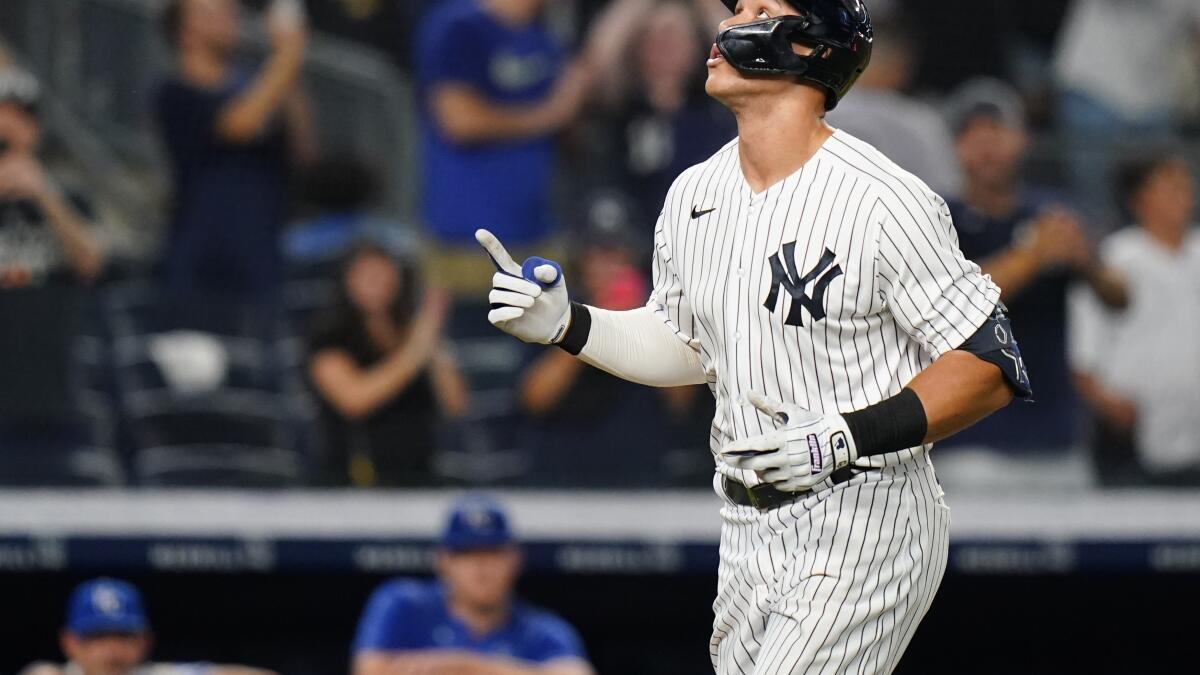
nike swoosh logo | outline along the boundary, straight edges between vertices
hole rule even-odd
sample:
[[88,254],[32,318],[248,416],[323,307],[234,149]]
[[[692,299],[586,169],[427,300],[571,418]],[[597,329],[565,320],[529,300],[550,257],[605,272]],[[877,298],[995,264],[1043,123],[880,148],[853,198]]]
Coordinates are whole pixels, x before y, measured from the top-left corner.
[[691,218],[696,219],[702,216],[710,213],[716,210],[715,207],[704,210],[698,211],[694,205],[691,211]]

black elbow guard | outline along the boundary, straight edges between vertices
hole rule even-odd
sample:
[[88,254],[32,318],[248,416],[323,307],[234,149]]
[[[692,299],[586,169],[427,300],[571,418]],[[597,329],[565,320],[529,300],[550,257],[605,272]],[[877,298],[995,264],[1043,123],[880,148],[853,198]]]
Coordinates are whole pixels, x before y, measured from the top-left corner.
[[999,367],[1006,381],[1017,397],[1027,401],[1032,401],[1032,392],[1028,373],[1004,306],[998,303],[992,314],[980,328],[958,348]]

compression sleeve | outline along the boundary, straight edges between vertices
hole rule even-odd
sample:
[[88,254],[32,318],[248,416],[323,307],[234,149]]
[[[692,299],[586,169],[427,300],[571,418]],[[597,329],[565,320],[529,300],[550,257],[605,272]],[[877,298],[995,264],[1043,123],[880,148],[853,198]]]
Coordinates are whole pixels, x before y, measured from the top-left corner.
[[623,379],[650,386],[669,387],[706,383],[707,379],[698,352],[683,342],[667,324],[648,307],[618,312],[587,306],[576,311],[586,311],[591,325],[586,331],[582,348],[577,351],[578,357],[586,363]]

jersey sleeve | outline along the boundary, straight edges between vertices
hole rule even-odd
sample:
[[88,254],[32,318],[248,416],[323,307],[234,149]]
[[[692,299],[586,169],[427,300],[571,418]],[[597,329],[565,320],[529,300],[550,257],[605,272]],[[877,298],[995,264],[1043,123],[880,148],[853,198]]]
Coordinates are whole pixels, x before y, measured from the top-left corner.
[[680,280],[673,267],[673,258],[664,229],[665,211],[659,217],[654,236],[654,249],[652,266],[653,288],[647,306],[653,310],[681,340],[696,351],[700,351],[700,343],[696,336],[696,321]]
[[359,621],[353,645],[354,654],[370,651],[393,651],[413,648],[410,638],[411,624],[414,620],[414,603],[410,593],[406,593],[406,585],[402,582],[391,582],[381,587],[372,594]]
[[944,353],[959,347],[989,318],[999,301],[1000,289],[982,272],[977,264],[965,258],[960,249],[949,209],[944,200],[931,192],[919,192],[910,199],[879,199],[874,213],[882,217],[878,231],[876,273],[883,299],[900,327],[935,359]]
[[564,620],[554,615],[546,614],[539,618],[536,634],[532,640],[530,658],[533,662],[544,663],[558,659],[564,659],[568,658],[586,660],[587,656],[581,638],[572,626]]

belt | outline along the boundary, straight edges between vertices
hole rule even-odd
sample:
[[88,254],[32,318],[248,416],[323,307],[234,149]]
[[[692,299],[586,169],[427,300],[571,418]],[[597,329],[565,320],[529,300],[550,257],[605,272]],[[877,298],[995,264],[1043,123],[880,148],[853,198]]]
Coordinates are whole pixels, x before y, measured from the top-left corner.
[[[761,511],[769,510],[811,496],[811,490],[800,492],[794,492],[778,490],[769,484],[761,484],[750,487],[728,477],[723,477],[723,489],[727,498],[735,504],[753,507]],[[830,476],[833,485],[838,485],[847,481],[855,475],[851,468],[847,466],[833,472]]]

